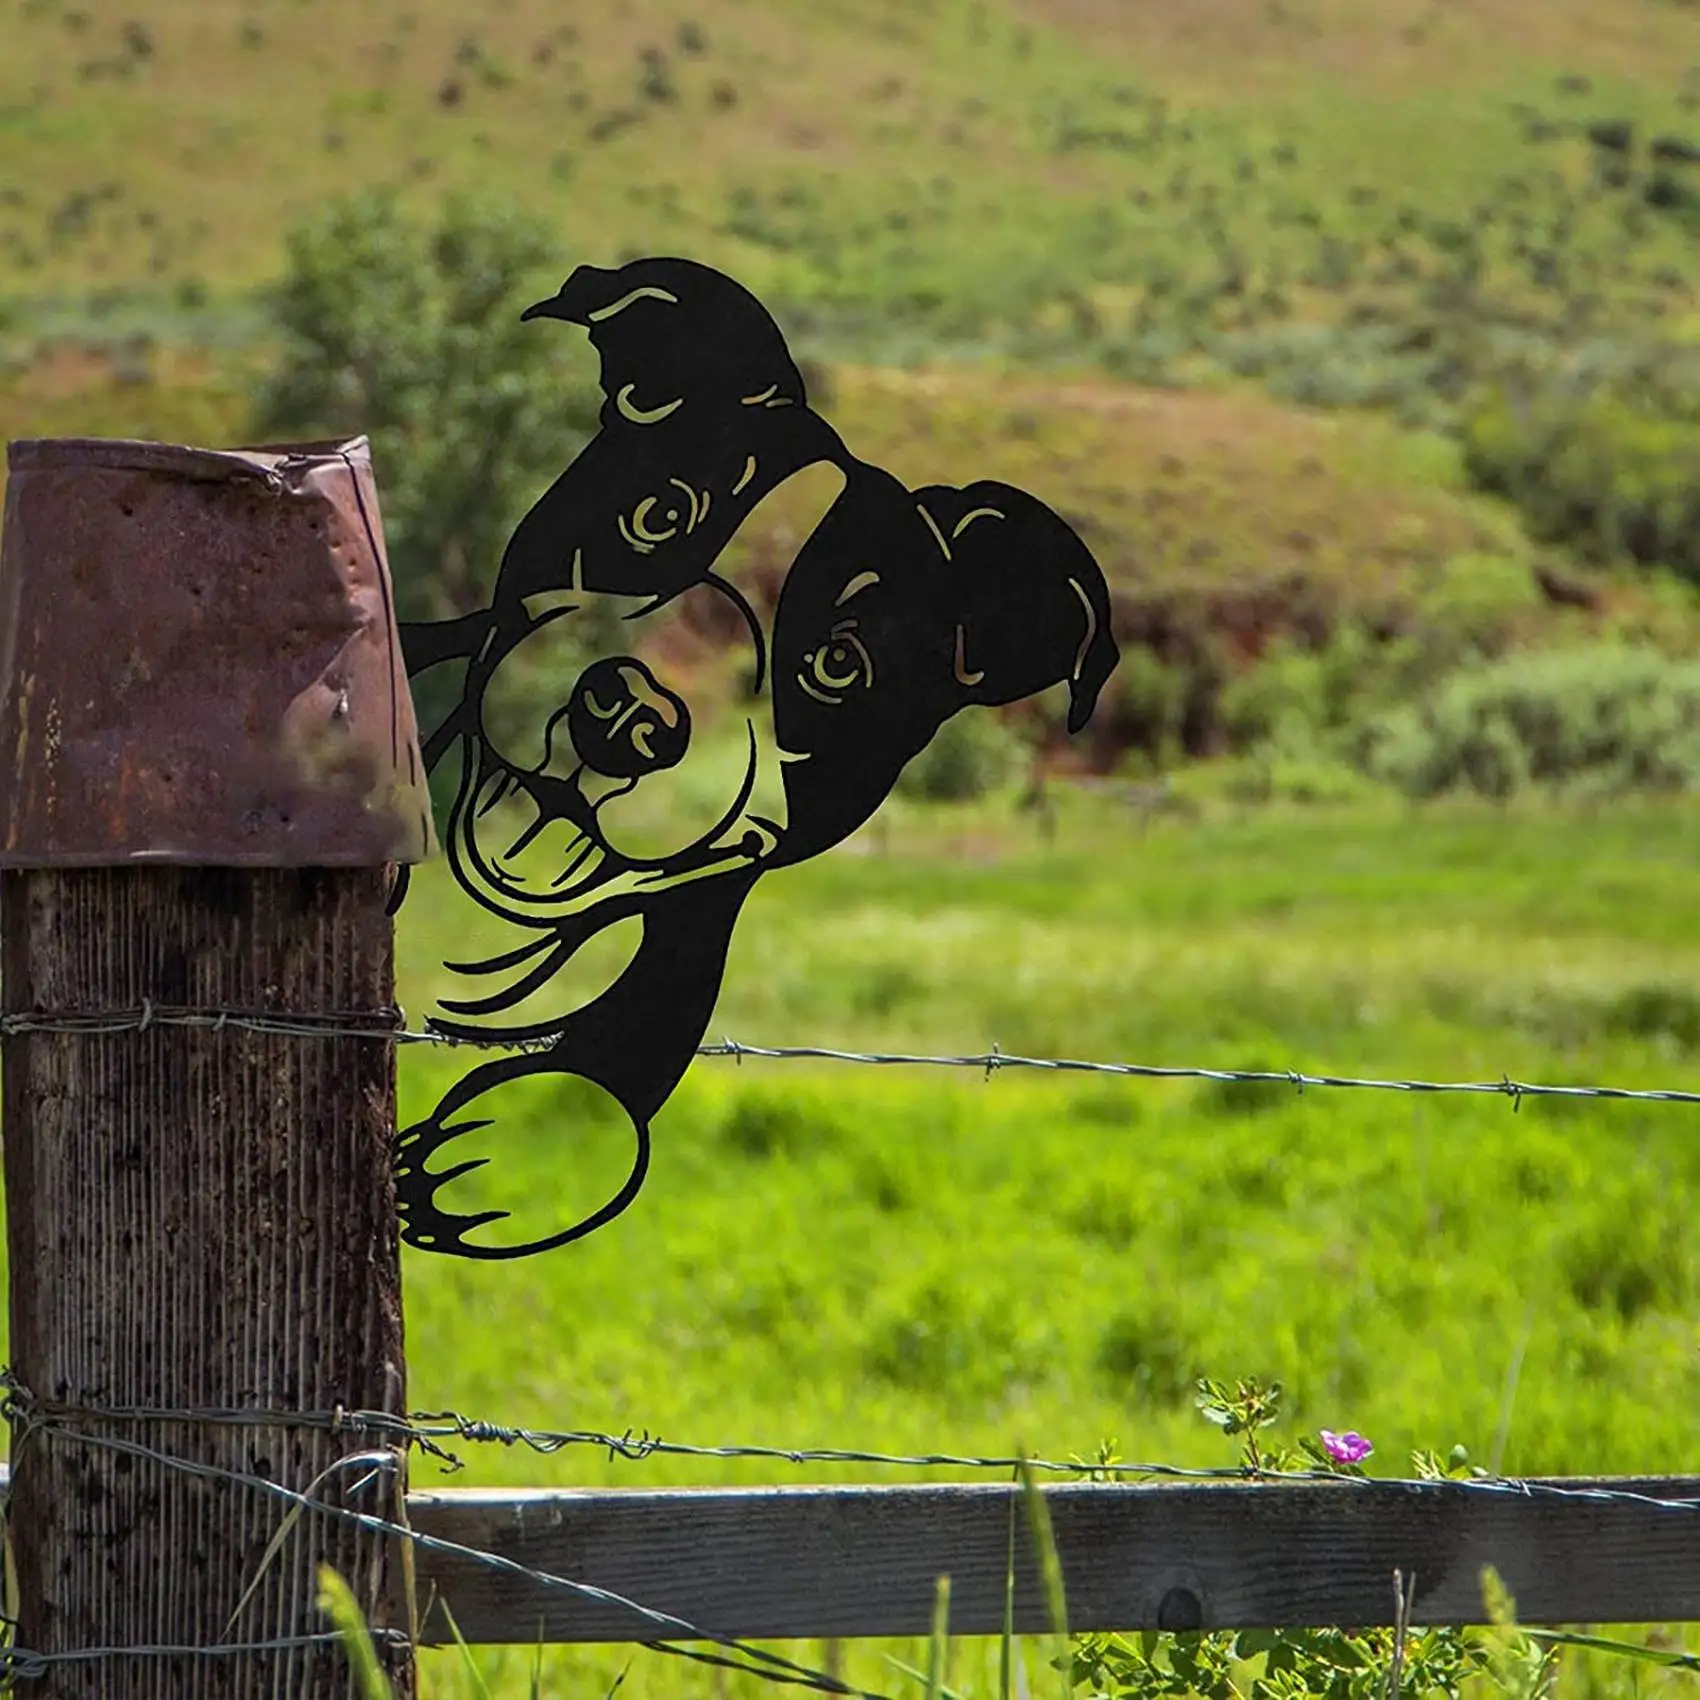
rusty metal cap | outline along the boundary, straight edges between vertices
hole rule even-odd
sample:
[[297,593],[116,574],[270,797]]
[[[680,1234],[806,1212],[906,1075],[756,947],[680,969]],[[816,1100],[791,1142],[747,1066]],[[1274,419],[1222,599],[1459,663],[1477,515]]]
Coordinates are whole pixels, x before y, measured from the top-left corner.
[[400,649],[368,443],[356,440],[224,451],[124,440],[68,439],[12,442],[0,554],[0,867],[88,866],[158,861],[211,865],[352,866],[421,861],[434,846],[430,809]]

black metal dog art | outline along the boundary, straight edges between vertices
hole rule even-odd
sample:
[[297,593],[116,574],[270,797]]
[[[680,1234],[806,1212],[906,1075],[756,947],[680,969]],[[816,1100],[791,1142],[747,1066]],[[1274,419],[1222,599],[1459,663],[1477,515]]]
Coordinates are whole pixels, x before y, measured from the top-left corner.
[[[514,1258],[564,1245],[613,1219],[635,1198],[650,1164],[650,1122],[684,1074],[710,1022],[739,909],[760,877],[836,846],[875,813],[905,766],[953,714],[1067,686],[1069,731],[1083,727],[1117,659],[1105,578],[1081,538],[1040,500],[998,482],[914,489],[854,456],[815,410],[778,326],[751,292],[719,272],[683,258],[645,258],[612,270],[580,265],[556,295],[523,313],[585,327],[601,361],[601,429],[513,532],[488,607],[459,619],[402,628],[409,674],[456,662],[465,668],[458,706],[425,742],[427,766],[458,750],[461,776],[444,839],[454,875],[471,900],[513,928],[515,947],[481,962],[450,965],[487,988],[433,1024],[452,1036],[533,1044],[472,1068],[397,1144],[397,1187],[404,1239],[422,1248],[478,1259]],[[439,1195],[474,1164],[429,1165],[457,1139],[502,1117],[504,1088],[536,1073],[579,1075],[607,1092],[631,1119],[635,1154],[625,1182],[601,1207],[544,1235],[509,1244],[489,1232],[509,1211],[456,1212]],[[693,598],[715,603],[721,629],[737,629],[751,656],[745,759],[715,820],[681,825],[670,842],[632,827],[632,804],[690,766],[696,725],[682,690],[636,654],[647,621]],[[823,494],[818,520],[795,552],[770,615],[726,567],[727,546],[764,498],[808,475]],[[594,935],[637,916],[642,937],[624,971],[582,1006],[526,1023],[512,1018]],[[536,680],[557,683],[540,703]]]

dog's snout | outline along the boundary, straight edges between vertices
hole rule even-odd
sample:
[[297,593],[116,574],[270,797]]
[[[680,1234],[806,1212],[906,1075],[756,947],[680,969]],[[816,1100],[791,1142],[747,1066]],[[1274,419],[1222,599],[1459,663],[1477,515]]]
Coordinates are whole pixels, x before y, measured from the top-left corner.
[[624,656],[603,658],[586,668],[575,684],[567,707],[567,730],[579,759],[592,771],[614,778],[637,778],[678,765],[690,745],[690,716],[686,702],[660,682],[642,661]]

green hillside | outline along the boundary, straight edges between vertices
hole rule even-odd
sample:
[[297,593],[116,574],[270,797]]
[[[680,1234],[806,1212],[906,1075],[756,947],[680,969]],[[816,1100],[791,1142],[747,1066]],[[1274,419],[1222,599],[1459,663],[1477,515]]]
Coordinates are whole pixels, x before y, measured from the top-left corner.
[[[1134,637],[1151,596],[1239,656],[1282,630],[1316,641],[1344,611],[1386,627],[1386,604],[1419,602],[1458,557],[1503,556],[1565,607],[1637,599],[1621,587],[1565,597],[1566,547],[1586,547],[1597,467],[1546,538],[1560,547],[1545,569],[1514,528],[1458,498],[1459,456],[1419,438],[1396,478],[1363,474],[1393,439],[1290,411],[1377,409],[1408,430],[1455,432],[1485,386],[1677,364],[1700,339],[1692,249],[1700,224],[1700,14],[1667,0],[1447,3],[1437,0],[1199,0],[1179,9],[1148,0],[699,0],[474,7],[437,0],[358,8],[317,0],[0,0],[0,428],[242,436],[272,335],[259,287],[278,277],[286,233],[353,189],[387,185],[424,217],[456,189],[516,200],[558,234],[559,265],[674,249],[727,266],[773,301],[796,345],[818,363],[926,368],[929,380],[901,392],[841,382],[861,453],[974,471],[1022,470],[1090,533],[1130,592]],[[1048,373],[1014,404],[962,367]],[[1516,496],[1529,456],[1513,443],[1482,478]],[[1648,558],[1634,527],[1605,553]],[[1530,633],[1496,618],[1495,643]],[[1197,404],[1148,391],[1209,391]]]
[[1693,294],[1653,275],[1682,257],[1681,237],[1644,200],[1651,160],[1623,154],[1628,180],[1594,186],[1582,125],[1615,120],[1679,135],[1690,118],[1700,27],[1684,7],[1644,0],[1607,7],[1508,0],[1466,10],[1442,4],[1210,0],[1178,10],[1147,0],[986,5],[977,0],[687,0],[682,4],[513,4],[492,10],[430,0],[366,7],[297,0],[6,0],[0,83],[0,246],[15,293],[251,284],[276,272],[283,231],[329,196],[375,180],[408,184],[423,198],[452,185],[495,185],[549,212],[572,253],[679,248],[742,271],[758,287],[848,313],[901,305],[968,335],[1030,325],[1045,305],[1095,285],[1147,290],[1162,267],[1195,289],[1245,273],[1231,313],[1261,317],[1268,288],[1319,311],[1344,271],[1368,292],[1380,271],[1422,264],[1436,222],[1469,224],[1486,207],[1504,216],[1487,263],[1506,293],[1543,294],[1517,233],[1571,205],[1575,264],[1609,295],[1691,312]]

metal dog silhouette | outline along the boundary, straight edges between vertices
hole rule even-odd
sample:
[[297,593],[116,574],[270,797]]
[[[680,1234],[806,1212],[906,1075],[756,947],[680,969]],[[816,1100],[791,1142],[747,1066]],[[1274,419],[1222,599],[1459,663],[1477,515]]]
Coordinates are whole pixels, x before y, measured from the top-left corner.
[[[397,1184],[404,1239],[419,1247],[479,1259],[512,1258],[561,1246],[608,1222],[632,1202],[648,1172],[651,1121],[685,1072],[710,1020],[737,914],[759,877],[836,845],[873,815],[905,766],[959,709],[1007,704],[1060,683],[1070,692],[1069,731],[1081,729],[1117,659],[1104,575],[1075,531],[1036,498],[997,482],[913,489],[855,457],[815,411],[776,323],[750,291],[713,269],[681,258],[648,258],[614,269],[579,266],[556,295],[523,313],[587,327],[606,394],[598,433],[514,530],[488,607],[461,619],[402,628],[410,675],[449,661],[465,664],[461,700],[424,746],[428,767],[458,748],[461,775],[445,842],[454,874],[472,900],[516,929],[514,949],[455,969],[492,989],[451,1004],[441,1032],[540,1044],[474,1067],[397,1144]],[[439,1195],[475,1163],[428,1166],[447,1145],[503,1116],[503,1088],[536,1073],[574,1074],[603,1088],[631,1119],[635,1152],[625,1183],[595,1211],[521,1244],[469,1238],[510,1212],[456,1212]],[[654,793],[691,767],[695,726],[681,690],[635,654],[646,620],[681,605],[689,598],[746,642],[751,661],[746,758],[714,819],[689,821],[649,807]],[[766,620],[724,564],[728,544],[765,497],[806,480],[821,509]],[[595,934],[635,915],[642,938],[624,971],[582,1006],[529,1023],[512,1018]],[[538,679],[560,687],[539,704]]]

